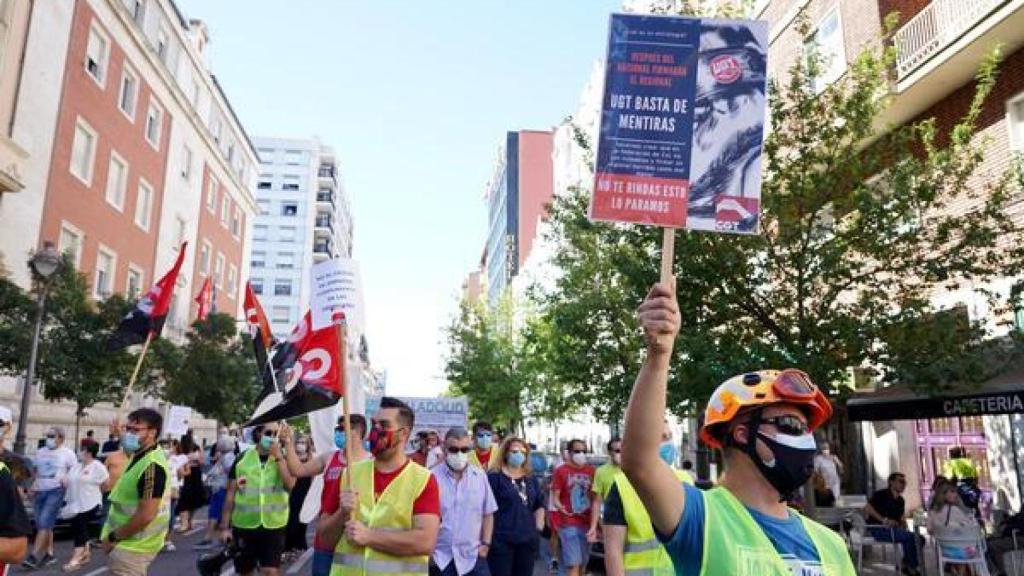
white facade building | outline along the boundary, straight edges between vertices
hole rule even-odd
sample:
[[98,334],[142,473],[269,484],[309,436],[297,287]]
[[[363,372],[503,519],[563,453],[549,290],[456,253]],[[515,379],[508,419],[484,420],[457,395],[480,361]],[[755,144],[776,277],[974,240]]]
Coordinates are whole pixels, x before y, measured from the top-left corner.
[[276,336],[284,338],[308,309],[310,296],[310,268],[315,262],[339,256],[348,258],[352,256],[353,226],[349,199],[340,181],[333,149],[320,143],[318,139],[254,138],[261,164],[256,186],[258,214],[255,219],[250,254],[250,280],[261,301]]

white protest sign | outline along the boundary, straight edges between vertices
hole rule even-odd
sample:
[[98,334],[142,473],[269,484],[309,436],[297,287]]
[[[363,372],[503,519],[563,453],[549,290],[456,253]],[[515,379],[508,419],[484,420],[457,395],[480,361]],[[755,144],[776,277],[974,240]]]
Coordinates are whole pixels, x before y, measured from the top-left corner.
[[315,264],[311,269],[311,284],[312,290],[310,307],[312,316],[312,326],[315,331],[332,325],[332,316],[337,310],[345,313],[350,332],[362,333],[363,324],[363,303],[359,265],[355,260],[336,258]]
[[[414,433],[425,428],[430,428],[436,430],[442,435],[450,428],[457,427],[467,427],[468,399],[464,397],[395,397],[410,406],[415,416]],[[366,415],[372,418],[379,408],[381,397],[377,396],[366,396]]]
[[173,437],[180,437],[187,433],[192,412],[191,408],[186,406],[172,405],[168,411],[167,422],[164,433]]

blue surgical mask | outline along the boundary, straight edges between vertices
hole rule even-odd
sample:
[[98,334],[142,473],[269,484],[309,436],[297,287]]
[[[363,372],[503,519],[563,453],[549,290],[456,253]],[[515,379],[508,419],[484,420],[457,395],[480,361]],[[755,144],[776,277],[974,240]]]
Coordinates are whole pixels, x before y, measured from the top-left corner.
[[476,443],[477,447],[481,450],[487,450],[491,447],[492,441],[492,436],[489,434],[481,434],[476,436]]
[[136,452],[140,446],[140,440],[137,434],[133,432],[126,432],[122,440],[122,447],[125,452],[130,454]]
[[265,450],[269,450],[273,443],[275,437],[265,435],[260,438],[260,447]]
[[675,465],[678,454],[676,446],[670,441],[665,441],[660,444],[659,449],[659,457],[664,461],[671,466]]
[[56,445],[56,442],[55,438],[46,438],[45,443],[46,448],[51,449],[55,449]]
[[369,451],[371,446],[369,440],[363,440],[362,445],[364,450]]
[[508,463],[510,467],[514,468],[518,468],[522,466],[526,460],[526,456],[521,452],[510,452],[508,459]]
[[340,450],[344,449],[346,445],[346,435],[344,431],[335,430],[334,435],[334,445]]

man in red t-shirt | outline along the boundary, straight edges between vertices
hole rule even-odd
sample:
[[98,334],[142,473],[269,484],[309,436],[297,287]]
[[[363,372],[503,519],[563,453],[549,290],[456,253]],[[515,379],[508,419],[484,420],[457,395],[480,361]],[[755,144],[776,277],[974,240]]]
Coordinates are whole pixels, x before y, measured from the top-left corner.
[[320,521],[324,538],[335,542],[343,536],[353,546],[362,547],[395,557],[429,556],[434,548],[440,525],[440,500],[437,479],[424,468],[409,459],[404,450],[414,424],[414,415],[408,405],[397,399],[385,396],[381,400],[380,407],[372,422],[373,426],[368,436],[374,461],[354,464],[352,472],[353,480],[359,482],[361,466],[373,466],[373,498],[371,503],[363,494],[362,506],[394,506],[387,501],[396,491],[385,492],[388,486],[398,478],[403,482],[412,481],[424,474],[427,478],[423,488],[413,501],[410,528],[402,529],[398,526],[367,526],[358,512],[360,508],[360,495],[348,487],[348,476],[343,476],[339,510]]
[[[286,424],[282,426],[278,436],[285,442],[286,461],[290,473],[298,478],[315,476],[323,472],[323,487],[321,495],[319,518],[324,519],[337,511],[340,504],[340,478],[346,465],[344,448],[350,441],[353,459],[357,462],[372,458],[363,445],[366,429],[366,420],[361,414],[351,414],[350,419],[351,439],[346,437],[343,424],[343,417],[339,417],[334,433],[334,446],[336,450],[318,455],[305,462],[301,461],[293,446],[291,430]],[[315,534],[312,576],[329,576],[337,540],[329,540],[324,537],[321,522],[318,521]]]
[[551,492],[555,510],[553,515],[558,531],[561,554],[561,564],[565,568],[567,576],[581,576],[589,558],[589,544],[586,536],[590,523],[591,493],[595,471],[594,467],[588,464],[586,456],[587,452],[586,445],[582,440],[574,439],[568,443],[568,460],[554,471],[551,487]]

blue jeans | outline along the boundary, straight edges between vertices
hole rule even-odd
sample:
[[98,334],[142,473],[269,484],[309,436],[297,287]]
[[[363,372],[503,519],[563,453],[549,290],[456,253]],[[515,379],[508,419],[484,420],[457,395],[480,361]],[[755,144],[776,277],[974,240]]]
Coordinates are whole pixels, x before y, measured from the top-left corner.
[[887,527],[874,527],[868,527],[870,535],[876,540],[882,542],[894,542],[900,545],[905,563],[912,568],[917,568],[919,564],[917,553],[917,545],[914,534],[907,530],[900,528],[891,529]]
[[60,510],[62,506],[65,492],[65,488],[57,488],[53,489],[34,493],[33,507],[36,518],[36,527],[40,530],[52,530],[56,522]]
[[329,576],[332,566],[333,556],[333,552],[318,550],[314,549],[312,561],[312,576]]
[[575,526],[562,527],[558,532],[561,552],[560,553],[561,559],[559,565],[560,571],[564,565],[566,567],[581,566],[586,566],[588,562],[590,547],[586,537],[586,529]]

